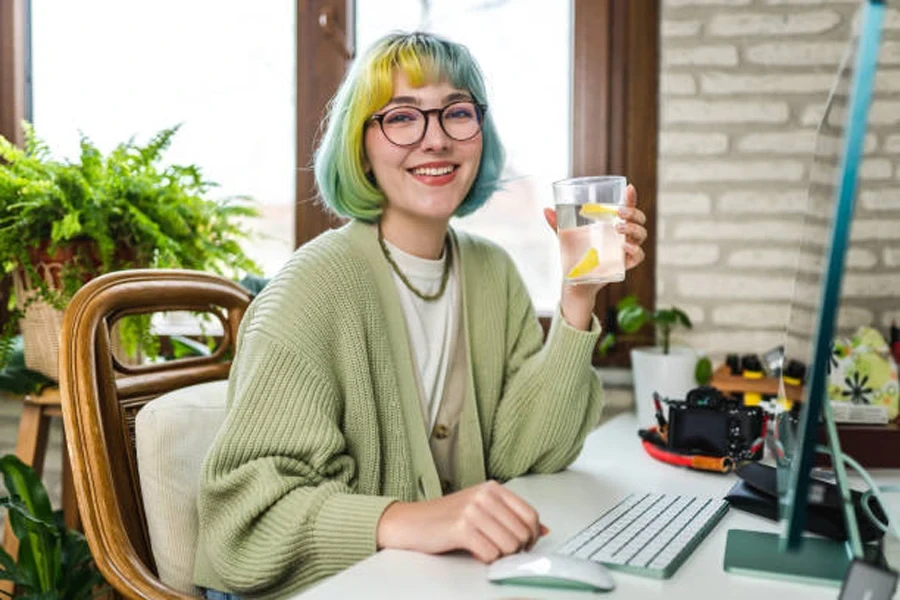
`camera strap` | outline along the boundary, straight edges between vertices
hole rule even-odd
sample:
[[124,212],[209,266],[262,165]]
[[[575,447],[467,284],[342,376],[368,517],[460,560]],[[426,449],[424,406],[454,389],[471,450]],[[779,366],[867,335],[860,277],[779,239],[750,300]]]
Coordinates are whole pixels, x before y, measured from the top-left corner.
[[651,427],[647,429],[641,429],[638,433],[642,440],[642,444],[646,452],[655,459],[668,464],[699,470],[726,473],[731,472],[735,466],[735,461],[729,456],[720,457],[696,454],[683,454],[666,449],[665,432],[660,433],[658,427]]

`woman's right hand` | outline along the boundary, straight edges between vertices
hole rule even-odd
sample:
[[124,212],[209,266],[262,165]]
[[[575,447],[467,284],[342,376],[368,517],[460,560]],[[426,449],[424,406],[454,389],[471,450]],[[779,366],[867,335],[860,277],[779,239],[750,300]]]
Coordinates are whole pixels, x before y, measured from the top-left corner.
[[490,563],[503,556],[530,549],[541,536],[549,532],[540,522],[537,512],[524,500],[495,481],[489,481],[437,499],[419,502],[396,502],[388,506],[378,523],[377,532],[378,549],[387,548],[403,549],[435,554],[456,550],[466,550],[483,562]]

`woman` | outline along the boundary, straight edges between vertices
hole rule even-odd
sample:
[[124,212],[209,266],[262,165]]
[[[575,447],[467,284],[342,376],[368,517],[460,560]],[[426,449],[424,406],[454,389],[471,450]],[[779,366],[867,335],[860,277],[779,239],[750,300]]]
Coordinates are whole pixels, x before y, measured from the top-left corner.
[[[474,212],[497,188],[504,161],[477,64],[464,47],[424,33],[388,35],[355,63],[335,97],[315,166],[320,195],[332,210],[352,220],[303,246],[253,303],[245,316],[229,386],[229,415],[205,463],[200,494],[201,540],[196,571],[197,585],[249,597],[282,597],[355,563],[381,548],[399,548],[431,553],[464,550],[485,562],[532,546],[545,531],[533,507],[498,483],[529,472],[556,472],[570,464],[600,417],[602,389],[589,361],[600,330],[592,311],[599,286],[565,286],[546,344],[523,282],[507,254],[489,242],[449,229],[450,217]],[[627,207],[621,209],[629,268],[641,263],[644,219],[629,188]],[[555,215],[549,209],[546,220],[554,227]]]

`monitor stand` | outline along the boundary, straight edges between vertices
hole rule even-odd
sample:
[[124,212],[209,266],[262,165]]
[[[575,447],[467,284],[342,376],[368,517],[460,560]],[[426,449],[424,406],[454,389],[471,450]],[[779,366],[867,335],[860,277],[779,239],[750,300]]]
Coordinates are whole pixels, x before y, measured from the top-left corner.
[[[728,530],[723,567],[726,572],[749,575],[770,577],[798,582],[840,587],[849,566],[854,557],[863,557],[864,548],[861,541],[850,494],[850,488],[843,462],[832,460],[837,488],[843,501],[844,517],[849,540],[843,542],[825,538],[803,536],[802,546],[796,550],[786,550],[782,534],[735,529]],[[819,449],[833,456],[840,456],[840,446],[832,407],[826,395],[822,402],[823,416],[829,447]],[[865,557],[878,563],[878,547],[864,549],[874,555]]]
[[786,552],[781,549],[782,540],[779,534],[736,529],[728,530],[724,561],[724,568],[726,572],[745,575],[762,576],[809,584],[827,585],[840,587],[852,559],[846,543],[824,538],[804,537],[801,549],[795,552]]

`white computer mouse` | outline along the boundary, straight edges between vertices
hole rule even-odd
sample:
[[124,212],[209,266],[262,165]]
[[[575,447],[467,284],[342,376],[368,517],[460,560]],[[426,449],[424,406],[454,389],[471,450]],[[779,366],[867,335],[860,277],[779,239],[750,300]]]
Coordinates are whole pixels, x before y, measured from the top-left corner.
[[586,559],[550,554],[528,553],[523,552],[506,556],[492,563],[488,571],[488,580],[495,583],[527,585],[576,589],[587,589],[593,591],[609,591],[615,589],[615,583],[606,567],[598,563]]

